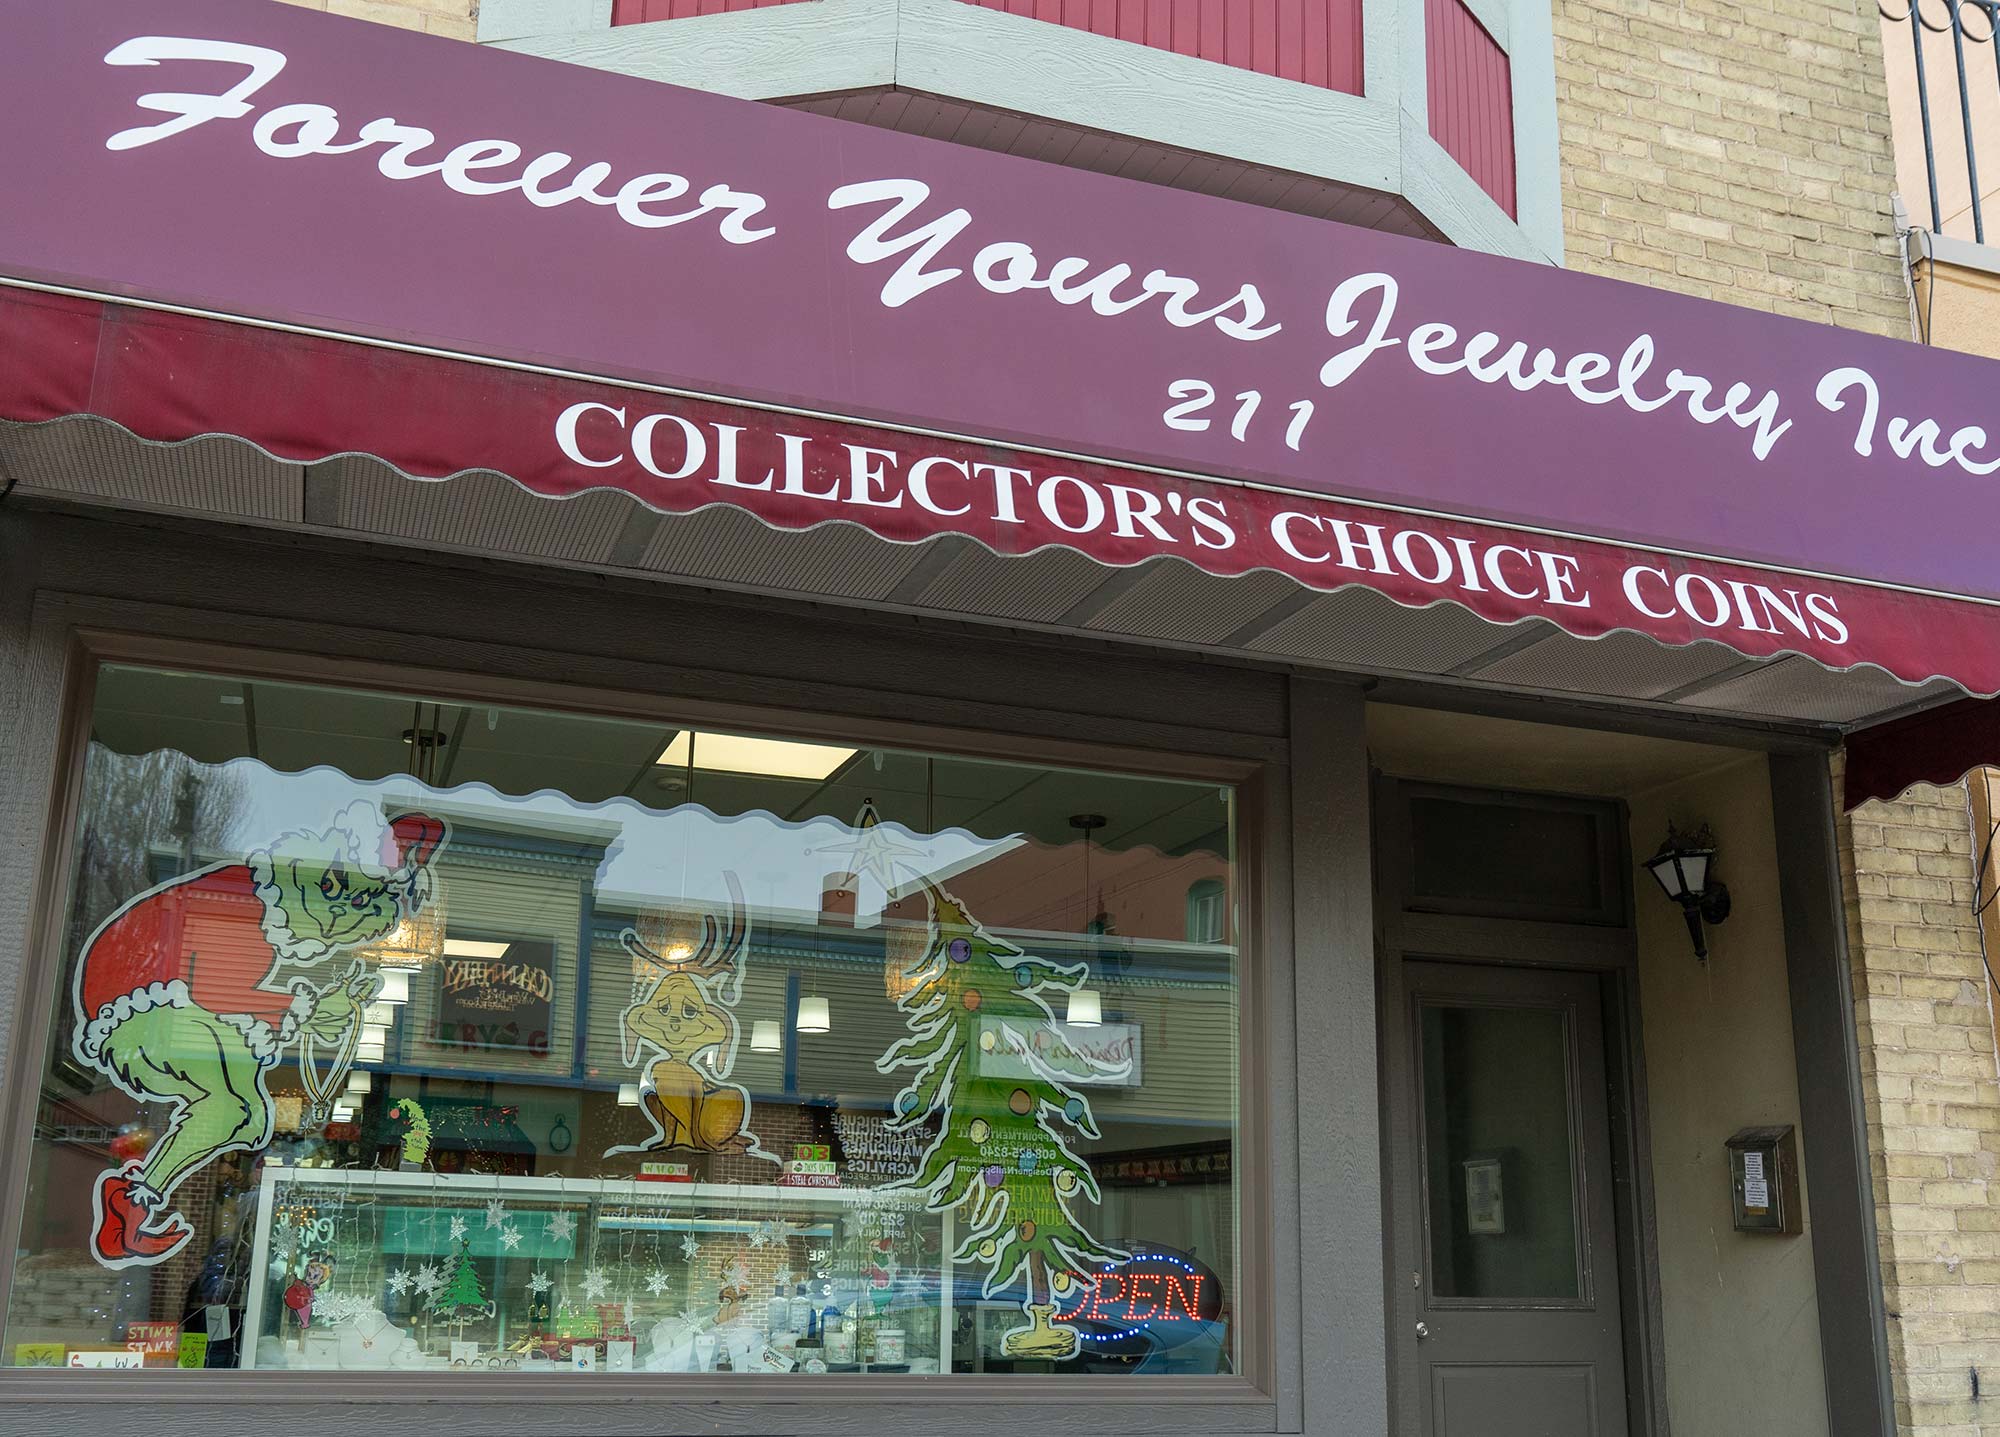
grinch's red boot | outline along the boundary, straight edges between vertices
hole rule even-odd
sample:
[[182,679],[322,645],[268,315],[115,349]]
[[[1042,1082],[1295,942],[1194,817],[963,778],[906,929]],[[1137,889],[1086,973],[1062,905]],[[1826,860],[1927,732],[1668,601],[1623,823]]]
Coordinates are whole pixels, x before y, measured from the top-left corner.
[[93,1196],[96,1220],[92,1243],[99,1264],[115,1268],[135,1264],[153,1264],[164,1260],[180,1249],[192,1235],[192,1228],[177,1214],[169,1214],[159,1232],[145,1230],[150,1217],[135,1194],[139,1164],[134,1163],[121,1170],[108,1170],[101,1174]]

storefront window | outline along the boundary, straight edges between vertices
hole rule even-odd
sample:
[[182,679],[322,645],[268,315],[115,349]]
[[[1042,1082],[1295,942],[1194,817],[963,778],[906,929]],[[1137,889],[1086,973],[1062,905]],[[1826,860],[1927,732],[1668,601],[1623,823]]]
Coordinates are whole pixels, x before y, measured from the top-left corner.
[[1235,1371],[1238,972],[1232,790],[1198,783],[109,665],[98,675],[61,935],[62,978],[32,1147],[4,1195],[25,1208],[4,1333],[7,1364],[78,1367],[917,1374],[1224,1373]]

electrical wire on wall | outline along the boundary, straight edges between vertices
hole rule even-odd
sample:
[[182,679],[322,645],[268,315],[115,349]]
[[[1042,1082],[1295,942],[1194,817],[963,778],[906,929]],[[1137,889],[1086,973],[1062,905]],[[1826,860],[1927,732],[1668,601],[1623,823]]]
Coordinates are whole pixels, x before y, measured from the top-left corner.
[[1935,294],[1935,276],[1933,272],[1920,313],[1915,287],[1914,262],[1911,252],[1911,239],[1919,232],[1910,221],[1900,194],[1892,194],[1892,217],[1898,248],[1901,275],[1904,281],[1913,340],[1921,344],[1929,344],[1930,322],[1930,306]]
[[[1984,840],[1977,845],[1975,853],[1975,883],[1972,902],[1972,909],[1979,941],[1982,966],[1987,978],[1987,1002],[1990,1031],[2000,1045],[2000,1027],[1995,1026],[1993,995],[2000,990],[2000,979],[1996,979],[1986,934],[1986,913],[2000,898],[2000,880],[1989,886],[1996,846],[2000,846],[2000,820],[1989,820]],[[1973,800],[1973,783],[1987,783],[1985,770],[1975,770],[1965,779],[1968,832],[1977,834],[1979,826],[1977,808]]]

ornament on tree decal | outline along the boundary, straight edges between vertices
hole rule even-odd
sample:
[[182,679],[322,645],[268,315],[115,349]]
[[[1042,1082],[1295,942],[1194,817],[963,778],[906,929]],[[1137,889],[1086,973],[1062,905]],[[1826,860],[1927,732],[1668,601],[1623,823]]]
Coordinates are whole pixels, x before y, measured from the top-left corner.
[[741,996],[749,933],[748,909],[736,874],[724,873],[731,899],[726,918],[704,913],[699,946],[675,945],[662,955],[647,945],[635,927],[621,932],[620,943],[644,971],[659,974],[642,996],[621,1017],[624,1062],[635,1070],[646,1063],[640,1085],[641,1106],[654,1130],[649,1140],[610,1148],[604,1156],[653,1151],[739,1152],[773,1161],[749,1126],[751,1101],[747,1089],[727,1081],[735,1064],[739,1034],[734,1010]]
[[[1088,1103],[1072,1082],[1123,1075],[1123,1067],[1097,1061],[1062,1044],[1036,1044],[1027,1036],[1056,1021],[1047,996],[1083,987],[1088,969],[1035,958],[990,934],[949,893],[921,876],[929,907],[928,942],[908,973],[913,985],[898,1003],[909,1032],[875,1062],[882,1074],[910,1070],[887,1129],[900,1133],[935,1120],[940,1127],[913,1174],[888,1188],[921,1191],[931,1212],[956,1211],[966,1234],[953,1260],[985,1267],[985,1295],[1020,1287],[1027,1325],[1004,1334],[1001,1346],[1006,1356],[1062,1360],[1075,1356],[1080,1342],[1074,1329],[1054,1324],[1056,1277],[1123,1256],[1094,1237],[1078,1209],[1101,1198],[1089,1166],[1069,1147],[1069,1135],[1100,1136]],[[997,1074],[981,1055],[994,1053],[996,1033],[1011,1057]]]
[[413,812],[386,823],[375,805],[359,800],[341,811],[328,829],[290,832],[238,862],[221,862],[164,883],[129,900],[90,934],[76,965],[72,991],[75,1059],[136,1101],[171,1106],[164,1137],[139,1151],[129,1143],[93,1184],[92,1257],[108,1269],[164,1263],[192,1238],[193,1227],[170,1203],[179,1184],[226,1153],[262,1150],[272,1137],[277,1109],[265,1081],[290,1048],[316,1123],[328,1120],[360,1040],[363,1012],[381,985],[363,955],[434,899],[433,863],[448,834],[443,821]]

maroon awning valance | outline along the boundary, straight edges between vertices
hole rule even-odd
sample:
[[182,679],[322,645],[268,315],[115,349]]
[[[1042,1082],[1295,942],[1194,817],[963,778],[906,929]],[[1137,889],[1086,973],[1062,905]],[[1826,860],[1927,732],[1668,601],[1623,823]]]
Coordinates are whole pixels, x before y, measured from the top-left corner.
[[1800,652],[1834,669],[1870,662],[1913,684],[1946,673],[1973,687],[2000,690],[2000,607],[1879,587],[1800,578],[1750,566],[1408,513],[1282,490],[1175,475],[351,340],[0,285],[0,419],[39,422],[86,414],[115,422],[143,439],[173,443],[216,434],[238,437],[286,460],[310,462],[345,453],[366,453],[419,480],[489,469],[553,499],[612,487],[665,514],[731,504],[782,530],[850,522],[897,543],[962,535],[1009,556],[1058,545],[1118,567],[1173,554],[1217,576],[1274,570],[1313,590],[1364,584],[1409,607],[1454,602],[1497,624],[1543,618],[1582,638],[1632,630],[1673,645],[1720,639],[1750,657]]
[[1877,725],[1851,736],[1847,743],[1844,802],[1849,809],[1872,799],[1893,800],[1914,784],[1952,785],[1980,767],[2000,766],[2000,700],[1969,698]]

